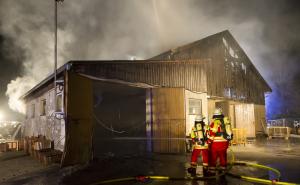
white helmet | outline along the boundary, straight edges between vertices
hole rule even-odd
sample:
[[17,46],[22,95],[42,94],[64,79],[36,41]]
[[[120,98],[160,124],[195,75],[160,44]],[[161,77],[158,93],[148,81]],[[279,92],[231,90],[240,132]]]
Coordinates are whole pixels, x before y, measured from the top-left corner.
[[215,116],[223,115],[222,114],[222,109],[220,108],[216,108],[213,114]]
[[195,121],[202,121],[206,118],[201,115],[198,115],[195,117]]

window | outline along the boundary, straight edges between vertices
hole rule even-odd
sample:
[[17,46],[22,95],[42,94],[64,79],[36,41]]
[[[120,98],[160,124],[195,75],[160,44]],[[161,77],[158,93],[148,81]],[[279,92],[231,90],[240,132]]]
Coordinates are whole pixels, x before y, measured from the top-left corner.
[[42,116],[46,115],[46,99],[42,99],[44,100],[41,100],[40,105],[40,115]]
[[34,118],[35,116],[35,104],[32,104],[30,108],[30,118]]
[[202,108],[201,103],[202,105],[201,99],[189,99],[189,114],[192,115],[198,115],[202,114]]
[[29,109],[27,104],[26,106],[26,110],[25,119],[28,119],[29,117],[29,110],[28,112]]
[[56,112],[63,112],[63,99],[62,94],[58,94],[60,95],[57,95],[56,100]]

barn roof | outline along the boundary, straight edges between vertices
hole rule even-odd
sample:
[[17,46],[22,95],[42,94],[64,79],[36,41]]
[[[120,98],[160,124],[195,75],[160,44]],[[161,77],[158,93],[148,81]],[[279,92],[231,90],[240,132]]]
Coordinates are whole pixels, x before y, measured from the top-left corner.
[[[194,42],[183,45],[169,50],[155,56],[151,58],[148,59],[151,60],[164,60],[195,59],[205,59],[214,57],[210,55],[213,53],[208,51],[209,48],[214,46],[213,43],[217,43],[221,44],[220,40],[221,41],[225,38],[231,42],[239,51],[246,59],[250,66],[251,65],[254,69],[255,73],[265,85],[268,92],[272,91],[271,87],[268,84],[258,71],[245,52],[241,47],[236,40],[228,30],[224,30],[224,31],[214,34]],[[212,63],[215,60],[211,60]]]
[[[131,81],[125,82],[125,80],[120,79],[116,76],[112,77],[106,76],[106,78],[97,76],[102,72],[100,71],[96,71],[100,68],[108,68],[115,66],[121,65],[122,66],[126,66],[130,65],[131,66],[137,64],[138,66],[145,65],[150,65],[154,64],[156,66],[166,65],[174,67],[177,67],[177,65],[174,66],[173,63],[188,65],[194,63],[200,64],[207,63],[206,60],[184,61],[172,61],[142,60],[76,60],[74,61],[70,61],[62,66],[57,70],[57,75],[58,81],[62,77],[64,72],[68,70],[71,70],[77,73],[85,76],[95,80],[100,80],[113,83],[121,83],[125,85],[140,87],[158,87],[158,84],[148,84],[144,82],[140,81]],[[24,100],[32,94],[45,87],[49,87],[54,85],[54,74],[51,74],[19,98]],[[89,75],[85,72],[84,72],[82,67],[83,65],[86,70],[95,72],[97,74]],[[136,71],[137,74],[142,72],[140,71]],[[156,72],[158,73],[161,71],[159,70]]]
[[[108,64],[112,67],[108,67],[108,69],[114,69],[114,67],[122,65],[139,64],[143,64],[137,66],[147,65],[152,63],[156,65],[159,63],[163,64],[171,63],[175,62],[188,64],[190,62],[195,60],[198,63],[211,64],[218,61],[218,59],[214,59],[215,51],[211,51],[210,48],[212,48],[216,45],[220,45],[222,43],[222,39],[225,38],[232,44],[236,47],[234,48],[239,51],[239,55],[243,55],[243,60],[247,61],[249,66],[251,66],[252,70],[252,76],[256,76],[256,78],[263,86],[264,92],[271,91],[271,89],[267,83],[260,74],[250,60],[246,54],[233,37],[228,30],[212,35],[200,40],[169,50],[161,54],[151,58],[147,60],[115,60],[101,61],[97,60],[85,61],[71,61],[67,63],[60,67],[57,71],[58,77],[62,77],[64,72],[65,71],[71,69],[75,66],[86,65],[90,66],[95,64],[99,67],[104,67],[102,66]],[[45,86],[49,87],[54,84],[54,74],[52,74],[46,78],[25,94],[20,98],[25,99]],[[218,50],[217,53],[219,52],[219,57],[223,55],[222,50],[221,53]],[[145,70],[149,70],[147,66],[146,66]],[[215,84],[210,84],[214,87],[215,87]],[[132,73],[131,71],[128,72]],[[79,71],[80,74],[80,68]]]

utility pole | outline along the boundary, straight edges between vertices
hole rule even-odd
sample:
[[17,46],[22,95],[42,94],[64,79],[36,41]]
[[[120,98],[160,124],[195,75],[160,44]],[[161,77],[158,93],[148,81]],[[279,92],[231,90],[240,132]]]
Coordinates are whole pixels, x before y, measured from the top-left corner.
[[54,10],[54,111],[56,111],[57,97],[56,99],[57,93],[56,85],[57,79],[57,21],[58,23],[57,18],[57,5],[60,1],[61,3],[65,0],[54,0],[54,5],[55,3]]

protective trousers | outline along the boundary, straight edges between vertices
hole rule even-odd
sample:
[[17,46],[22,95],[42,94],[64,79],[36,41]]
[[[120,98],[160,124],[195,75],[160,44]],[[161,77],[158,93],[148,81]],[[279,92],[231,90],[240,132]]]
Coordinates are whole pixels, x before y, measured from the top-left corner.
[[216,141],[212,142],[210,150],[210,157],[209,166],[213,168],[212,169],[216,167],[217,161],[217,159],[219,159],[220,167],[224,169],[226,169],[227,163],[227,149],[229,144],[228,141],[223,141],[215,142]]
[[191,166],[192,166],[196,167],[197,165],[197,160],[200,154],[202,154],[202,160],[204,168],[206,166],[208,166],[208,149],[194,149],[192,153],[191,160]]

